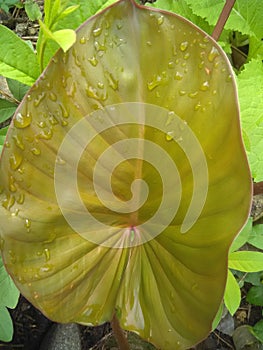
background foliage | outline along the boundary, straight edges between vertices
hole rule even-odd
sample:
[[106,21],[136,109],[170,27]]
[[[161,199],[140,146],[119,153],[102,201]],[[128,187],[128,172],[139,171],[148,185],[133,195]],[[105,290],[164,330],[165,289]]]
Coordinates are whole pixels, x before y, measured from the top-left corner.
[[[263,7],[263,0],[250,0],[249,5],[244,0],[237,0],[219,41],[231,62],[235,71],[239,97],[243,137],[253,178],[255,182],[263,181],[263,67],[262,63],[263,55],[263,23],[262,19]],[[58,48],[61,47],[65,50],[74,43],[74,34],[70,31],[75,29],[89,17],[116,1],[112,0],[54,0],[45,0],[45,7],[46,16],[42,23],[36,51],[28,43],[23,41],[7,28],[0,24],[0,74],[8,78],[7,82],[14,99],[0,98],[0,123],[6,122],[13,114],[29,87],[33,84]],[[230,269],[224,301],[231,314],[235,313],[240,304],[241,296],[240,289],[245,281],[253,285],[246,296],[249,303],[262,306],[263,295],[262,276],[262,254],[257,252],[251,255],[250,252],[236,252],[247,243],[259,250],[263,250],[263,228],[261,224],[254,225],[251,218],[233,245],[230,254]],[[185,17],[200,27],[209,34],[211,34],[224,4],[225,0],[157,0],[152,6],[174,12]],[[0,262],[0,318],[6,320],[4,329],[0,327],[0,339],[9,341],[12,334],[12,324],[6,307],[15,307],[18,297],[18,292]],[[262,341],[263,320],[253,327],[254,334]],[[3,146],[8,127],[0,128],[0,153]],[[8,7],[18,2],[0,1],[0,8],[7,11]],[[39,12],[35,10],[35,17],[40,19]]]

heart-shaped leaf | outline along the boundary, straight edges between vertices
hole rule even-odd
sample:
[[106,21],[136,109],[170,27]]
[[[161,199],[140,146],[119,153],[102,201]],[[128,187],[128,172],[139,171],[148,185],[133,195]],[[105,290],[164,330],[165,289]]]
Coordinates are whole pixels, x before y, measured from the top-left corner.
[[247,218],[250,204],[251,190],[250,174],[241,138],[236,91],[233,74],[226,56],[214,41],[191,23],[176,15],[140,6],[129,0],[121,0],[86,22],[78,29],[76,42],[65,54],[60,50],[25,98],[15,114],[1,159],[1,249],[6,266],[22,293],[50,318],[58,322],[76,322],[96,325],[111,320],[115,312],[123,329],[131,330],[163,349],[184,349],[198,342],[208,334],[223,296],[227,273],[227,259],[229,246]]

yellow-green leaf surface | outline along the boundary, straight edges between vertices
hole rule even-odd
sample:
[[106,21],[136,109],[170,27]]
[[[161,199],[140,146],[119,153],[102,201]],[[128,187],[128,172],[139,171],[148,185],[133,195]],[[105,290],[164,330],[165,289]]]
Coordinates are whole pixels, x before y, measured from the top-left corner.
[[227,274],[227,259],[229,246],[247,218],[250,204],[251,190],[250,174],[241,138],[236,90],[232,71],[225,55],[217,44],[203,32],[186,20],[173,14],[139,6],[130,0],[121,0],[86,22],[78,29],[76,42],[66,53],[58,52],[16,111],[1,158],[1,205],[0,210],[1,248],[5,265],[22,293],[48,317],[58,322],[76,322],[95,325],[111,320],[115,311],[122,328],[133,331],[162,349],[185,349],[202,340],[208,333],[223,297]]

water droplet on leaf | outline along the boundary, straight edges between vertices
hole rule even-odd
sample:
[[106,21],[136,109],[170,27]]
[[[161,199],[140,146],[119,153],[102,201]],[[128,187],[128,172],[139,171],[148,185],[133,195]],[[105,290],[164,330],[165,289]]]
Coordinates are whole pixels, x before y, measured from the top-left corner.
[[17,113],[15,117],[14,122],[15,127],[20,128],[24,128],[28,127],[31,123],[32,119],[31,113],[27,113],[26,115],[22,115],[19,111],[19,113]]

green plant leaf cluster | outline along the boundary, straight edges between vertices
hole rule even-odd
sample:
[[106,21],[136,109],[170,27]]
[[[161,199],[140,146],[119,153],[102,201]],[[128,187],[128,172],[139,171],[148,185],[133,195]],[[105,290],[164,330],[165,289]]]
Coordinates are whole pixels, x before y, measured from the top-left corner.
[[[4,241],[3,254],[7,268],[14,277],[24,295],[47,315],[58,322],[77,322],[96,325],[111,319],[117,308],[120,325],[125,329],[136,332],[149,341],[166,350],[184,349],[198,342],[209,333],[215,315],[223,297],[227,271],[228,247],[248,216],[251,193],[250,175],[241,138],[236,93],[232,70],[221,48],[204,33],[180,17],[171,14],[138,7],[132,1],[121,1],[100,15],[93,17],[78,30],[75,45],[65,52],[60,49],[44,73],[16,111],[8,136],[9,145],[2,154],[0,177],[2,186],[0,216],[15,218],[1,227]],[[111,176],[114,193],[124,206],[131,196],[130,185],[139,175],[149,186],[149,196],[145,205],[134,213],[126,212],[122,215],[113,209],[116,199],[107,207],[99,201],[93,187],[93,175],[97,159],[108,146],[127,139],[127,135],[155,143],[166,152],[176,165],[182,185],[182,197],[174,184],[165,191],[171,204],[161,214],[157,223],[141,227],[161,205],[163,183],[161,177],[150,163],[125,159]],[[58,149],[68,130],[84,120],[83,139],[92,131],[97,115],[93,113],[115,106],[124,106],[130,106],[120,114],[127,117],[131,112],[131,102],[135,108],[136,123],[113,124],[110,131],[100,134],[86,147],[78,169],[79,187],[82,200],[97,219],[85,225],[85,234],[98,237],[102,244],[95,244],[89,237],[78,234],[64,218],[59,207],[54,186],[54,168],[58,161],[64,170],[73,162],[69,159],[75,152],[67,152],[60,158],[56,158]],[[185,220],[192,203],[191,197],[194,188],[202,189],[207,187],[206,198],[197,219],[184,235],[181,230],[184,223],[191,224],[193,213]],[[175,201],[173,197],[180,197],[178,211],[172,215],[171,221],[155,238],[151,230],[165,220]],[[163,132],[146,124],[142,126],[137,120],[153,120],[152,107],[157,108],[161,123],[167,128]],[[68,203],[74,203],[70,172],[66,172],[59,183],[66,184]],[[112,159],[108,156],[98,186],[102,191],[107,180]],[[200,144],[201,153],[189,140],[188,131],[192,131]],[[202,157],[206,159],[205,169],[197,178],[191,166],[199,173]],[[137,154],[147,155],[139,142],[134,148]],[[173,180],[168,170],[165,166],[162,175]],[[45,26],[50,27],[52,15],[48,13]],[[111,121],[114,116],[107,114],[103,122]],[[105,230],[98,229],[100,221],[106,225]],[[78,133],[72,140],[83,140]],[[70,143],[70,149],[77,150],[77,145]],[[162,157],[157,159],[159,164],[165,164]],[[75,216],[79,209],[71,207]],[[235,196],[230,196],[231,191],[237,192]],[[52,27],[51,33],[60,29]],[[125,243],[117,250],[119,242]],[[175,132],[176,142],[171,136]],[[201,185],[195,187],[195,180]],[[206,170],[209,175],[206,182]]]
[[244,140],[254,181],[258,182],[263,180],[263,137],[262,139],[263,131],[263,62],[259,59],[253,59],[245,65],[244,68],[237,76],[237,80],[241,113],[241,118]]
[[37,3],[33,0],[26,0],[24,4],[24,7],[27,15],[30,20],[33,21],[38,20],[42,18],[42,15],[39,7]]
[[11,340],[13,335],[13,325],[12,320],[8,311],[7,308],[11,308],[11,309],[15,308],[18,302],[19,294],[18,290],[14,284],[11,278],[8,274],[3,264],[1,256],[0,257],[0,321],[0,340],[7,342]]
[[5,77],[17,80],[22,83],[28,85],[32,85],[38,77],[40,75],[40,71],[36,55],[27,43],[20,38],[12,31],[6,27],[0,24],[0,74]]
[[[250,218],[240,233],[234,241],[230,249],[229,260],[228,266],[229,266],[228,276],[224,298],[224,302],[230,313],[232,315],[235,313],[239,306],[241,301],[241,297],[240,288],[241,287],[234,276],[233,271],[239,271],[243,272],[248,273],[248,277],[244,280],[248,283],[254,281],[254,284],[257,280],[259,285],[255,286],[256,289],[261,287],[261,280],[260,275],[263,270],[263,252],[257,251],[246,251],[248,250],[236,251],[247,243],[251,244],[258,248],[258,244],[262,244],[262,233],[263,225],[257,225],[253,226],[252,218]],[[253,274],[250,280],[250,273],[254,273],[257,272],[257,274]]]

